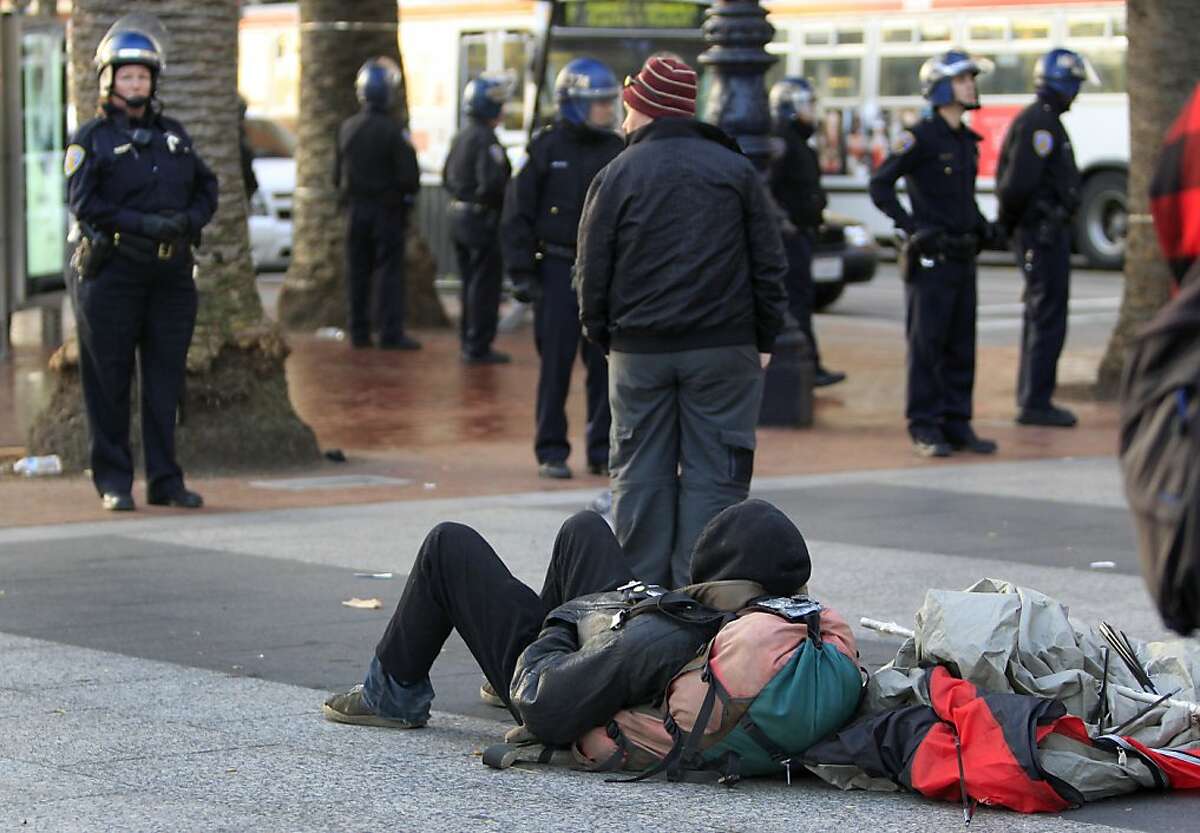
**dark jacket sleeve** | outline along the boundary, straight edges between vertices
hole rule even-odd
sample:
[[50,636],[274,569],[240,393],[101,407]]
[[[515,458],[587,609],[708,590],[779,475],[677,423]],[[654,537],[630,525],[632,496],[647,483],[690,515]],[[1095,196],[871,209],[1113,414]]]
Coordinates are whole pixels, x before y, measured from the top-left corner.
[[536,275],[536,260],[537,238],[535,227],[538,212],[544,172],[536,140],[528,146],[526,162],[511,182],[505,197],[501,228],[501,239],[504,264],[510,273]]
[[607,350],[610,339],[608,299],[615,266],[615,254],[616,230],[621,198],[616,183],[609,183],[607,175],[611,168],[611,164],[596,175],[589,186],[582,210],[577,240],[577,254],[575,278],[582,326],[585,336]]
[[1038,129],[1049,130],[1050,125],[1038,123],[1036,117],[1016,120],[1010,128],[1012,135],[1006,136],[1005,144],[1009,152],[1005,156],[1005,164],[996,183],[1000,220],[1005,226],[1012,228],[1019,224],[1030,206],[1030,202],[1042,178],[1049,156],[1039,156],[1034,145],[1034,135]]
[[912,133],[912,145],[902,151],[893,150],[870,179],[869,190],[872,201],[876,207],[892,219],[896,227],[910,233],[915,230],[916,224],[910,213],[904,209],[897,196],[895,184],[903,176],[911,172],[915,166],[919,153],[918,141]]
[[402,194],[409,195],[417,193],[420,189],[420,170],[416,151],[398,125],[395,131],[395,163],[399,181],[398,188]]
[[502,205],[509,178],[510,169],[502,146],[495,143],[480,146],[475,160],[477,189],[476,198],[481,203],[498,208]]
[[775,338],[782,329],[787,301],[784,280],[788,267],[778,222],[762,181],[757,172],[747,164],[749,174],[745,190],[747,251],[750,261],[750,277],[754,298],[757,351],[765,353],[772,352]]
[[68,201],[71,212],[77,219],[101,228],[136,231],[140,228],[142,212],[123,207],[104,198],[100,193],[100,180],[103,164],[94,151],[93,144],[92,123],[80,128],[71,144],[81,146],[85,152],[82,163],[67,179]]
[[660,701],[672,677],[697,654],[708,638],[699,631],[662,616],[650,615],[631,618],[620,631],[603,630],[579,644],[576,625],[571,620],[571,601],[552,613],[537,640],[527,647],[519,659],[511,686],[512,703],[531,732],[547,744],[568,745],[594,727],[605,725],[619,710]]

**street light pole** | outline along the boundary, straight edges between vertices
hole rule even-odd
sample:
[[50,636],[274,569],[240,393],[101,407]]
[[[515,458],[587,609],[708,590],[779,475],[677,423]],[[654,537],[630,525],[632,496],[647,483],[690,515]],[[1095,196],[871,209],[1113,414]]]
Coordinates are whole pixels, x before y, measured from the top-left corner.
[[[772,153],[771,121],[764,78],[767,69],[778,60],[765,49],[775,32],[758,0],[718,0],[707,10],[702,30],[709,46],[699,57],[699,62],[711,70],[703,120],[718,126],[736,139],[743,152],[764,176]],[[789,314],[787,330],[778,337],[765,377],[759,424],[805,427],[812,425],[813,397],[812,393],[815,370],[812,346]]]

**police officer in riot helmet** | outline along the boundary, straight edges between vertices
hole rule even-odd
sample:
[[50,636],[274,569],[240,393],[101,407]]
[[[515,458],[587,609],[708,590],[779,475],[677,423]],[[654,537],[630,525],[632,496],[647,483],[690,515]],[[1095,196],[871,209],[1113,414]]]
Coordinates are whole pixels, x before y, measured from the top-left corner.
[[808,79],[796,76],[783,78],[771,88],[769,99],[773,124],[773,133],[778,145],[768,170],[769,183],[772,195],[784,213],[783,237],[788,259],[787,287],[790,313],[809,342],[816,367],[814,386],[821,387],[841,382],[846,378],[844,373],[827,370],[822,364],[812,324],[814,289],[811,269],[813,249],[827,200],[820,182],[820,170],[816,152],[808,143],[815,129],[816,92]]
[[99,115],[79,128],[65,154],[69,205],[81,236],[72,260],[77,272],[71,282],[79,330],[81,379],[90,433],[90,462],[93,480],[107,510],[132,510],[133,461],[129,439],[131,378],[136,364],[140,372],[141,422],[149,504],[199,508],[202,496],[187,489],[175,454],[174,431],[183,388],[187,354],[197,313],[192,250],[217,207],[217,179],[198,154],[182,124],[164,115],[156,94],[165,59],[165,31],[154,17],[132,14],[113,24],[94,53],[100,91]]
[[1053,49],[1040,59],[1035,70],[1036,100],[1019,114],[1008,130],[1001,149],[996,178],[1000,220],[1008,233],[1025,282],[1023,297],[1025,307],[1017,385],[1018,424],[1072,428],[1077,423],[1074,413],[1051,402],[1056,383],[1057,362],[1066,338],[1070,278],[1071,222],[1080,201],[1080,178],[1068,135],[1061,120],[1085,82],[1100,82],[1087,59],[1068,49]]
[[448,211],[460,275],[462,308],[460,331],[463,362],[467,364],[494,364],[509,362],[509,356],[492,348],[497,328],[502,275],[502,266],[499,236],[500,215],[511,170],[506,154],[495,133],[511,86],[507,79],[485,75],[470,80],[463,92],[464,124],[453,140],[444,166],[443,180],[451,198]]
[[607,474],[610,424],[606,357],[600,346],[583,339],[572,275],[578,226],[584,198],[595,174],[622,151],[624,144],[615,132],[617,97],[621,91],[613,73],[601,61],[582,57],[569,62],[558,74],[555,85],[557,119],[531,137],[526,161],[510,186],[505,202],[502,226],[503,258],[517,299],[534,302],[535,342],[541,360],[537,392],[535,452],[541,477],[571,478],[565,407],[574,359],[580,354],[587,373],[587,469],[594,474]]
[[[406,293],[405,266],[405,240],[409,209],[421,183],[417,156],[404,131],[391,112],[400,83],[400,70],[391,59],[380,57],[367,60],[357,74],[355,88],[361,110],[343,122],[339,128],[334,180],[346,212],[346,251],[348,318],[353,348],[370,347],[373,316],[381,349],[420,350],[421,344],[405,334]],[[370,311],[373,279],[377,283],[374,297],[377,301],[374,317]]]
[[[976,254],[1003,234],[979,212],[975,199],[979,136],[964,123],[963,114],[980,106],[976,77],[990,69],[990,62],[953,50],[931,58],[920,68],[921,91],[931,106],[920,122],[896,136],[890,154],[870,180],[870,194],[876,206],[893,219],[903,243],[900,261],[906,290],[907,376],[906,418],[915,451],[922,456],[944,457],[959,449],[987,455],[996,451],[996,442],[978,437],[971,426],[976,343]],[[895,183],[904,176],[912,210],[906,210],[897,197]]]

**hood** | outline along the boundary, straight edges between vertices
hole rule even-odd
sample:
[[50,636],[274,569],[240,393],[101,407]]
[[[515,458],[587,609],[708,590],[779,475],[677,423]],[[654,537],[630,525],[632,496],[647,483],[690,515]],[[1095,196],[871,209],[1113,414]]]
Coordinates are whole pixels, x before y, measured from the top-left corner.
[[1200,85],[1199,83],[1167,134],[1150,186],[1151,210],[1161,249],[1169,263],[1176,280],[1181,283],[1192,265],[1200,256]]
[[811,572],[810,556],[803,535],[787,516],[771,504],[757,499],[750,499],[724,509],[706,525],[696,542],[691,561],[691,581],[695,584],[720,581],[742,580],[758,583],[768,595],[791,596],[808,582]]

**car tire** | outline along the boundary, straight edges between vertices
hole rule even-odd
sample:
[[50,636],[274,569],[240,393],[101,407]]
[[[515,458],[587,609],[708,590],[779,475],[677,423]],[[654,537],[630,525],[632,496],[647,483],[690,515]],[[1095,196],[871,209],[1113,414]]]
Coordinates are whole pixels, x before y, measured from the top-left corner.
[[1082,187],[1080,206],[1074,221],[1074,234],[1077,251],[1085,257],[1090,268],[1119,269],[1123,266],[1125,247],[1125,234],[1128,226],[1127,173],[1123,171],[1108,170],[1094,174],[1087,178]]
[[823,311],[834,303],[841,297],[845,287],[845,283],[832,283],[830,284],[819,284],[814,287],[814,308],[818,313]]

